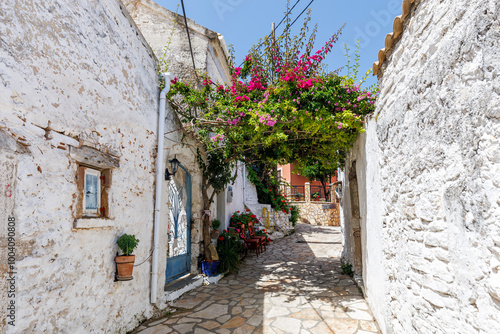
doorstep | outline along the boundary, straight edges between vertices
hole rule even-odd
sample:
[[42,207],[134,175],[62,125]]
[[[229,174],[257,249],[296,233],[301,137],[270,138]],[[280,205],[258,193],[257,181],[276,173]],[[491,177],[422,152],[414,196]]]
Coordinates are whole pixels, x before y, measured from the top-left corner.
[[208,277],[204,275],[197,275],[189,274],[187,275],[167,284],[164,289],[166,296],[166,301],[169,302],[173,301],[179,298],[184,294],[194,289],[203,285],[216,284],[225,276],[222,274],[215,276]]
[[168,302],[173,301],[177,299],[183,295],[183,294],[203,285],[203,275],[195,275],[189,274],[187,275],[167,284],[164,289],[166,296],[166,301]]

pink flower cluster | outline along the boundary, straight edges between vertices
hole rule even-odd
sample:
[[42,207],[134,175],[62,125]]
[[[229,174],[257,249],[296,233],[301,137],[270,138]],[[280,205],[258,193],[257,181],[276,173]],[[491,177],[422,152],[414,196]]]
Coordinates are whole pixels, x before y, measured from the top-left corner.
[[239,96],[235,97],[234,102],[237,103],[242,102],[249,101],[249,97],[245,95],[243,96]]
[[203,85],[206,86],[212,84],[213,84],[212,80],[208,79],[209,78],[205,78],[203,81]]
[[223,134],[217,134],[216,136],[212,137],[211,136],[211,141],[217,143],[217,142],[221,142],[224,141],[225,137]]
[[268,114],[260,114],[259,112],[255,113],[259,116],[259,122],[265,125],[272,127],[278,122],[270,117],[272,116]]

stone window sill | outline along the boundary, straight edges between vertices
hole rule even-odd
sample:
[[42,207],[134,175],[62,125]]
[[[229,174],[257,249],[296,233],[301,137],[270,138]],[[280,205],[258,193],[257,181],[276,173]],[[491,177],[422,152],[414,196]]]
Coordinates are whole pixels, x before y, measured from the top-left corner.
[[115,226],[114,221],[113,219],[103,218],[90,218],[84,217],[86,218],[80,218],[75,220],[74,224],[74,228],[77,229],[103,228],[108,227],[113,227]]

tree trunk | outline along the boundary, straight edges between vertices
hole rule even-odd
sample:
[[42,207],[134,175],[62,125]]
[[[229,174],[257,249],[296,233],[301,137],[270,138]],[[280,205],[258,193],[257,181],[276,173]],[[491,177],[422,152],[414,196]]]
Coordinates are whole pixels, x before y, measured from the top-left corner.
[[[211,221],[209,215],[204,213],[203,216],[203,222],[202,226],[203,230],[202,234],[203,236],[203,242],[204,246],[205,258],[208,256],[209,252],[208,248],[211,242],[210,231]],[[210,210],[211,205],[213,201],[215,195],[215,191],[214,189],[210,197],[208,195],[208,189],[209,185],[205,177],[203,177],[202,183],[202,187],[203,209],[205,211]]]

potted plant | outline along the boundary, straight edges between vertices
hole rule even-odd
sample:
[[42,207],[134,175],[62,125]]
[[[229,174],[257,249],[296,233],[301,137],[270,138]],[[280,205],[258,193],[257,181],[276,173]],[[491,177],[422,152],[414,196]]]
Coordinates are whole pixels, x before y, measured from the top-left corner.
[[312,198],[316,201],[319,201],[320,197],[320,193],[319,192],[315,192],[312,194]]
[[212,229],[211,234],[211,238],[214,239],[218,239],[219,237],[219,232],[218,230],[221,225],[221,221],[216,219],[213,219],[211,223]]
[[122,250],[123,255],[115,257],[115,261],[117,266],[118,278],[130,278],[131,280],[135,259],[135,255],[131,255],[136,247],[140,241],[134,237],[136,236],[134,235],[123,234],[117,241],[117,246]]

